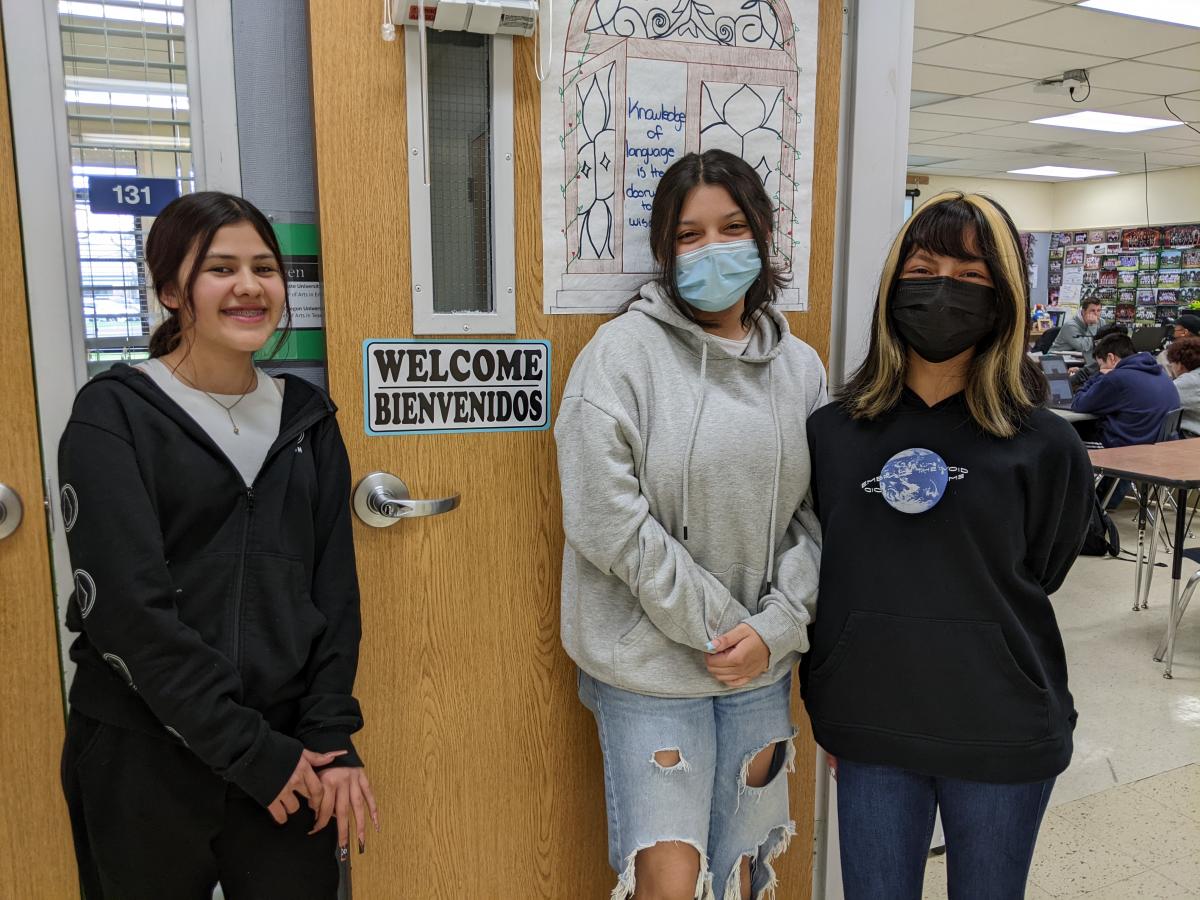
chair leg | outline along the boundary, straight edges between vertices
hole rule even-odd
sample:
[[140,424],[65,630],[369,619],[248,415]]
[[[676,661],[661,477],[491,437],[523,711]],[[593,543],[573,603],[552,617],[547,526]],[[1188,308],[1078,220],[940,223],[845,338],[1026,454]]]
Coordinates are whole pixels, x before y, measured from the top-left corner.
[[[1187,608],[1200,582],[1200,571],[1196,571],[1189,579],[1184,589],[1179,601],[1175,624],[1177,629]],[[1162,662],[1167,649],[1167,636],[1165,633],[1153,657],[1156,662]]]

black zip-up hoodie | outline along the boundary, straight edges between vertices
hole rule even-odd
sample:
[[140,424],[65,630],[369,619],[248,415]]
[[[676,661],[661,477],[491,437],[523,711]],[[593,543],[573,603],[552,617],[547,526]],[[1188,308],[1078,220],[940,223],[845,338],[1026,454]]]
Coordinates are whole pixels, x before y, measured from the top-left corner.
[[352,694],[361,628],[349,504],[349,462],[329,397],[303,380],[287,375],[279,433],[251,487],[203,429],[143,373],[119,364],[81,389],[59,447],[61,498],[75,582],[66,625],[79,634],[69,652],[78,667],[70,692],[71,707],[99,721],[185,743],[210,768],[267,807],[291,776],[304,748],[319,752],[348,750],[335,765],[361,766],[349,736],[362,727],[361,708]]
[[[1086,451],[1070,425],[1045,409],[1034,410],[1014,438],[988,436],[972,422],[962,393],[931,408],[907,388],[896,409],[872,421],[854,420],[839,403],[818,410],[807,422],[813,469],[812,490],[824,537],[816,621],[810,628],[812,648],[802,662],[803,692],[817,742],[834,756],[934,775],[995,783],[1034,782],[1057,776],[1069,764],[1076,713],[1068,686],[1065,653],[1049,596],[1061,586],[1080,549],[1094,501],[1092,469]],[[906,514],[887,503],[877,478],[894,455],[916,448],[932,451],[945,463],[943,491],[930,467],[912,472],[902,460],[883,481],[895,502],[926,511]]]

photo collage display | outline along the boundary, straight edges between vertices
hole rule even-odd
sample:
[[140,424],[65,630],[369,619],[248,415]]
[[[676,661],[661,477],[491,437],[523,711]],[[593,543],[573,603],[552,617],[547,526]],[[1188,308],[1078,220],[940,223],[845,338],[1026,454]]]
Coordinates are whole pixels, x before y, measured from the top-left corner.
[[1200,307],[1200,224],[1080,230],[1050,233],[1048,300],[1050,307],[1077,308],[1083,300],[1095,297],[1101,301],[1103,320],[1145,325],[1172,320],[1184,309]]

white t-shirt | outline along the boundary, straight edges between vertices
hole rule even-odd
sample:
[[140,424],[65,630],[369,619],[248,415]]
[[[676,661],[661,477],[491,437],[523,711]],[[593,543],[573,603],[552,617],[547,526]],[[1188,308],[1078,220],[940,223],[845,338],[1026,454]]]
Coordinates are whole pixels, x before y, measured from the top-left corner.
[[207,394],[186,385],[173,374],[170,368],[159,359],[150,359],[134,367],[145,373],[201,427],[233,463],[248,486],[252,484],[279,432],[281,422],[284,380],[271,378],[259,369],[256,387],[227,412],[224,407],[231,407],[240,395]]
[[732,356],[737,357],[744,355],[755,332],[751,328],[747,333],[743,339],[732,339],[709,333],[709,336],[716,340],[724,350]]

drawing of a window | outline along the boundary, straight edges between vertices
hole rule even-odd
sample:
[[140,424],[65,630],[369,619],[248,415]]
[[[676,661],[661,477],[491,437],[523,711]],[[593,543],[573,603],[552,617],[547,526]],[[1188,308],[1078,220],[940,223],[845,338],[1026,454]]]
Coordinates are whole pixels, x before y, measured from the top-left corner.
[[592,57],[578,69],[572,82],[567,86],[565,162],[567,169],[565,195],[569,267],[580,273],[614,273],[620,271],[621,232],[616,228],[624,180],[622,160],[625,137],[624,105],[626,61],[622,45]]
[[556,308],[598,309],[618,307],[656,272],[648,242],[651,205],[658,180],[670,165],[684,154],[718,147],[741,155],[757,170],[776,208],[776,264],[790,269],[792,206],[796,156],[798,70],[792,48],[792,21],[785,0],[579,0],[572,12],[565,45],[562,99],[564,167],[562,192],[566,270],[555,292]]

